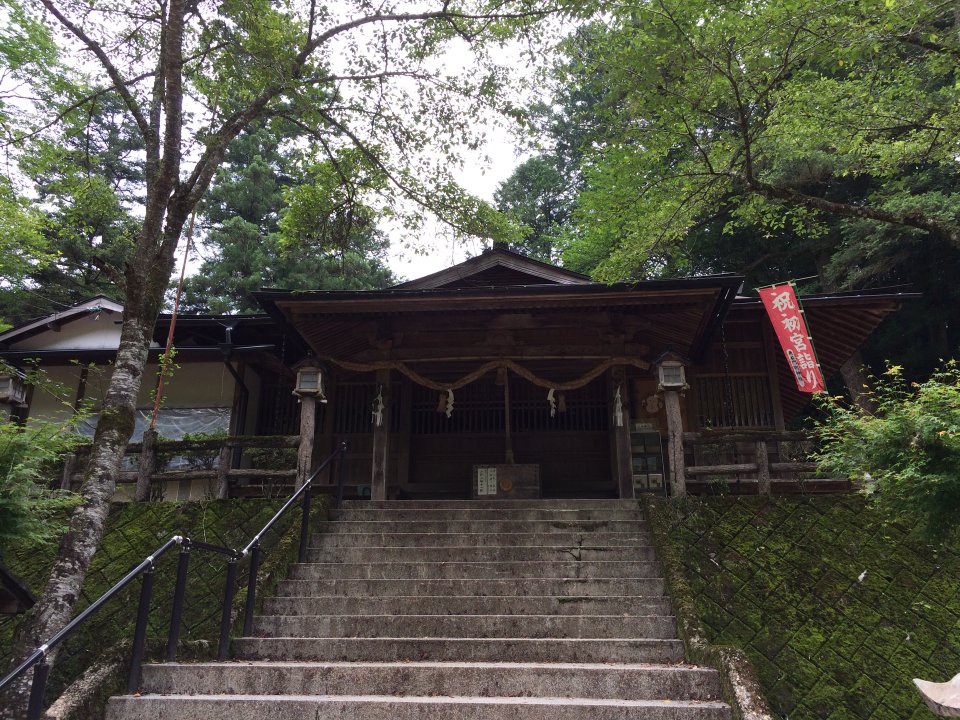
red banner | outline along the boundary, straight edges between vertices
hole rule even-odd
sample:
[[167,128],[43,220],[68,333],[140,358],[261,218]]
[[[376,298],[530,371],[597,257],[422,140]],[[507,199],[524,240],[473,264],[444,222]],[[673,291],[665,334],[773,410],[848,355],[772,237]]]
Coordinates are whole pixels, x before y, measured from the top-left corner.
[[759,289],[759,294],[773,325],[790,368],[795,378],[798,388],[801,392],[818,393],[825,391],[824,378],[813,345],[812,340],[793,282]]

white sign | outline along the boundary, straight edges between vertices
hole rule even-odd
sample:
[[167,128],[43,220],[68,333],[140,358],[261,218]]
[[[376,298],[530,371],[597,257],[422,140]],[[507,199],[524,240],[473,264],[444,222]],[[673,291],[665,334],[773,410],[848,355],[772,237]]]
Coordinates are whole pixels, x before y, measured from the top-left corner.
[[480,467],[477,471],[477,496],[493,495],[497,495],[497,470],[493,467]]

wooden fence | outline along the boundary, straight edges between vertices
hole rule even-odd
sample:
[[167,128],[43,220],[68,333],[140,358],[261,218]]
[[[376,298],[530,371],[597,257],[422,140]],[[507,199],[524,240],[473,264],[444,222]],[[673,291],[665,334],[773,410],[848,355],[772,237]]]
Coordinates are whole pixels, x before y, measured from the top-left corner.
[[815,449],[815,440],[805,432],[735,430],[710,430],[683,433],[686,485],[690,494],[803,494],[849,492],[853,484],[847,479],[817,477],[818,465],[811,459]]
[[[147,444],[146,453],[142,442],[131,443],[127,446],[126,457],[136,459],[136,469],[122,469],[119,475],[118,483],[135,483],[140,487],[149,487],[161,482],[206,481],[216,489],[210,494],[219,499],[236,496],[265,495],[264,488],[285,489],[293,486],[297,475],[295,451],[291,456],[289,468],[257,468],[244,461],[244,451],[258,449],[297,449],[300,443],[300,435],[286,436],[237,436],[200,440],[160,440]],[[82,482],[84,469],[89,453],[89,447],[82,447],[65,459],[60,486],[65,489],[75,488]],[[179,469],[165,469],[162,459],[188,455],[187,467]],[[236,480],[260,480],[258,485],[248,490],[237,485]]]

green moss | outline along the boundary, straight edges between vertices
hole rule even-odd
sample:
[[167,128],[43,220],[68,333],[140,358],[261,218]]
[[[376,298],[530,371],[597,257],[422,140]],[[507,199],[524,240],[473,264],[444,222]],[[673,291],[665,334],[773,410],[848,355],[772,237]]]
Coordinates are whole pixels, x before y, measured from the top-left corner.
[[[110,513],[103,541],[93,560],[78,605],[78,611],[101,595],[131,568],[172,535],[177,534],[230,548],[241,548],[274,514],[285,499],[235,499],[209,502],[117,504]],[[135,580],[62,645],[47,694],[48,702],[103,655],[105,649],[127,642],[132,635],[140,585]],[[197,549],[191,551],[181,641],[186,647],[199,641],[213,641],[204,646],[213,648],[218,637],[224,587],[226,557]],[[299,533],[299,512],[292,512],[265,539],[257,597],[269,595],[295,559]],[[178,552],[174,549],[157,562],[148,636],[156,647],[162,646],[168,632]],[[56,549],[40,552],[25,551],[6,559],[12,570],[23,578],[35,593],[42,592]],[[233,608],[235,618],[240,615],[246,584],[246,562],[242,560],[238,568],[237,589]],[[0,626],[0,655],[11,655],[14,622]],[[315,500],[315,517],[326,515],[325,497]]]
[[905,522],[882,515],[857,496],[800,498],[713,498],[678,502],[656,499],[646,505],[666,527],[670,554],[685,560],[680,566],[687,578],[678,586],[687,593],[711,643],[741,647],[751,659],[772,708],[782,718],[890,720],[908,718],[932,720],[910,680],[916,676],[942,680],[960,671],[960,547],[934,547]]

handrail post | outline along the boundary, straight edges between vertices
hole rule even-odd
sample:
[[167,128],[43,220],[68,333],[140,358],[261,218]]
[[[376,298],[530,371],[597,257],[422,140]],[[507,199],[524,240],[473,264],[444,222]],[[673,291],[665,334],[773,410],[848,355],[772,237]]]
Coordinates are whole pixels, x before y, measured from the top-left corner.
[[256,597],[256,587],[260,561],[261,549],[259,541],[252,547],[248,579],[248,583],[245,607],[243,627],[243,636],[249,636],[252,632],[254,608]]
[[303,493],[302,508],[301,527],[299,543],[298,562],[303,563],[306,561],[310,524],[310,514],[312,487],[312,479]]
[[342,441],[339,448],[339,455],[337,460],[338,464],[337,469],[337,492],[335,509],[340,509],[342,504],[345,478],[346,453],[348,448],[347,441]]
[[27,720],[39,720],[42,713],[44,693],[48,677],[49,677],[50,667],[44,655],[40,661],[34,667],[33,675],[29,699],[27,714]]
[[167,662],[175,662],[177,654],[177,647],[179,639],[190,554],[190,541],[185,538],[182,542],[178,562],[175,589],[171,615],[166,655]]
[[128,694],[135,694],[139,687],[141,668],[144,650],[149,613],[153,587],[154,573],[154,566],[152,562],[143,572],[136,624],[127,687]]
[[237,557],[231,557],[228,562],[225,583],[218,649],[218,660],[222,661],[227,659],[229,643],[233,599],[234,599],[237,568]]

